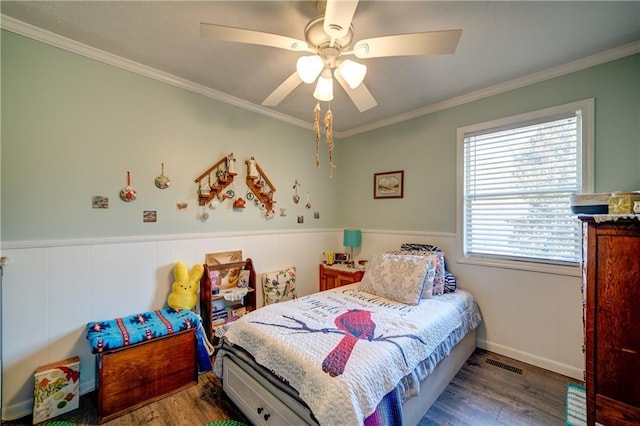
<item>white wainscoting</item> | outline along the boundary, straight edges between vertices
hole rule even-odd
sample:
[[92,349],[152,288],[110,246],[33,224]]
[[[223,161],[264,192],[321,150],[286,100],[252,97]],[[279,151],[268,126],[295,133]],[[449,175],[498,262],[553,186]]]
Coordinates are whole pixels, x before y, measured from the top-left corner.
[[[88,321],[113,318],[164,307],[173,281],[173,264],[183,260],[189,267],[204,260],[204,253],[241,249],[245,257],[253,258],[257,274],[295,265],[298,273],[297,287],[299,295],[310,294],[318,290],[318,264],[324,251],[342,251],[342,229],[249,232],[103,239],[98,240],[27,242],[3,244],[3,256],[9,257],[10,263],[4,270],[2,338],[3,384],[2,420],[23,417],[32,411],[33,373],[38,366],[77,355],[81,358],[81,394],[95,389],[95,356],[90,353],[85,338]],[[363,230],[362,247],[354,250],[354,259],[367,259],[374,253],[399,247],[403,242],[419,242],[439,245],[446,254],[448,268],[458,279],[459,286],[471,292],[477,298],[484,320],[478,331],[478,346],[581,380],[584,363],[581,347],[583,341],[580,278],[543,273],[456,263],[457,239],[455,234],[396,231]],[[258,290],[258,305],[262,305],[262,294]]]
[[[32,412],[33,374],[38,366],[79,355],[81,364],[81,394],[95,389],[95,356],[90,353],[86,340],[86,324],[91,321],[114,318],[165,307],[173,279],[173,265],[178,261],[184,261],[190,269],[193,264],[204,262],[204,253],[242,249],[245,258],[252,258],[259,279],[262,273],[290,266],[297,267],[297,290],[299,295],[310,294],[318,290],[318,266],[324,250],[341,250],[341,230],[319,230],[237,233],[206,235],[166,236],[78,241],[23,242],[3,245],[3,256],[10,258],[10,265],[4,269],[2,324],[3,394],[2,419],[16,419]],[[258,306],[262,305],[262,292],[257,291]]]

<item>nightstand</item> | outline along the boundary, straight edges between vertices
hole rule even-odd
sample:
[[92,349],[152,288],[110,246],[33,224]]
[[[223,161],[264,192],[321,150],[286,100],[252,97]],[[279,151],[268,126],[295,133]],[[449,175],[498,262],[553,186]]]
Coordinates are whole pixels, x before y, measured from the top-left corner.
[[340,264],[328,265],[320,264],[319,269],[319,281],[320,291],[322,291],[334,288],[361,281],[364,274],[364,269],[349,268],[345,265]]

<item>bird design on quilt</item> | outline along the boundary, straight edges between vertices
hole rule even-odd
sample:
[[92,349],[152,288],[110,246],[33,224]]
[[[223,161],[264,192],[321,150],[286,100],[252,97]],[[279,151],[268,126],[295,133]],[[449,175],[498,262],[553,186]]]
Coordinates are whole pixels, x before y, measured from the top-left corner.
[[364,340],[373,341],[376,324],[371,320],[371,312],[358,309],[354,309],[346,312],[335,318],[334,323],[339,329],[345,332],[345,334],[336,347],[327,355],[322,364],[323,371],[334,377],[343,374],[345,367],[353,349],[358,340]]
[[351,309],[335,317],[334,323],[338,328],[311,328],[302,320],[282,314],[282,318],[296,324],[285,324],[265,322],[257,320],[251,321],[252,323],[290,330],[301,333],[319,333],[326,334],[330,333],[343,335],[342,339],[325,358],[322,363],[322,370],[331,376],[335,377],[343,374],[352,352],[358,340],[365,340],[369,342],[381,342],[390,343],[396,347],[402,356],[403,360],[407,364],[406,356],[403,349],[395,339],[411,339],[419,342],[423,345],[427,343],[415,334],[381,335],[375,336],[376,323],[371,319],[371,312],[360,309]]

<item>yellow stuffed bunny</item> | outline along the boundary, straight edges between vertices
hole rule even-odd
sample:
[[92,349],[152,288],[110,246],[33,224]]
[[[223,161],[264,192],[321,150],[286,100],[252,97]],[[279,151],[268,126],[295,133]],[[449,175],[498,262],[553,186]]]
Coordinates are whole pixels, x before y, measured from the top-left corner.
[[185,309],[190,310],[194,308],[197,302],[197,294],[199,287],[199,281],[203,274],[204,269],[202,264],[195,264],[189,273],[185,263],[181,262],[177,262],[174,267],[174,272],[175,280],[172,286],[172,292],[168,298],[168,305],[174,309]]

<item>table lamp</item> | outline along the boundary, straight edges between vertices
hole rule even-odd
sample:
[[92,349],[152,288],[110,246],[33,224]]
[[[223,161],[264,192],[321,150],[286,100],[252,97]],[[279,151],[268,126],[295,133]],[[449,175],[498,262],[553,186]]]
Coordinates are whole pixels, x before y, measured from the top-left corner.
[[353,257],[353,247],[360,247],[361,243],[361,230],[357,229],[344,229],[343,240],[343,245],[350,248],[351,252],[350,253],[350,265],[353,265],[354,260]]

